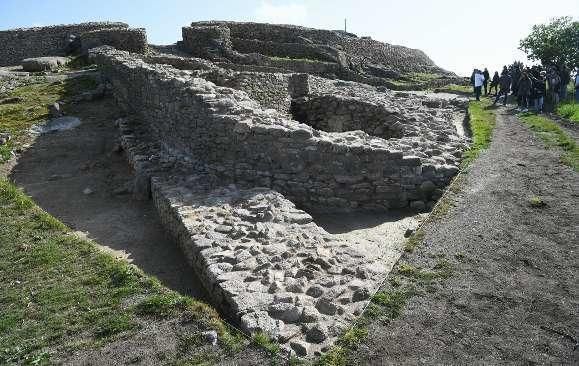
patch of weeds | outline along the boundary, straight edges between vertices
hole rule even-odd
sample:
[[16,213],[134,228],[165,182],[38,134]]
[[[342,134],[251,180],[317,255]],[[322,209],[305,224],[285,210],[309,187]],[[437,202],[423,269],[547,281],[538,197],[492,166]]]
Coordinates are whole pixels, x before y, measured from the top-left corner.
[[470,121],[470,126],[472,133],[472,146],[463,154],[463,160],[460,167],[464,168],[468,167],[473,161],[477,159],[481,152],[489,147],[492,135],[496,122],[496,115],[490,110],[491,102],[487,100],[483,100],[479,101],[471,100],[469,104],[468,112]]
[[433,271],[424,270],[406,263],[400,263],[397,269],[398,273],[406,277],[419,281],[425,281],[429,282],[438,279],[445,279],[451,277],[453,272],[453,268],[451,264],[446,260],[440,259],[433,268]]
[[135,309],[137,314],[161,317],[166,317],[173,314],[178,310],[184,310],[187,303],[187,299],[173,292],[165,294],[156,294],[149,297],[138,304]]
[[541,208],[546,206],[546,203],[538,196],[532,196],[529,200],[529,205],[534,208]]
[[48,118],[48,106],[59,100],[77,95],[83,92],[95,89],[98,85],[93,77],[83,76],[82,77],[72,78],[62,82],[49,82],[42,78],[39,80],[34,80],[27,85],[21,86],[8,93],[7,97],[13,98],[18,98],[19,103],[0,105],[0,132],[8,132],[13,137],[8,143],[0,147],[0,163],[9,160],[12,155],[12,151],[21,147],[26,141],[29,129],[34,125],[40,123]]
[[260,332],[256,332],[252,337],[252,342],[259,347],[263,349],[267,352],[272,356],[277,356],[281,351],[279,344],[271,339],[266,333]]
[[181,359],[168,364],[178,366],[209,366],[217,364],[219,361],[219,357],[214,353],[209,351],[205,351],[189,357],[185,359]]
[[573,102],[569,102],[561,103],[557,108],[556,113],[560,116],[574,122],[579,123],[579,103]]
[[395,291],[380,291],[375,294],[372,298],[372,303],[380,306],[380,316],[391,320],[396,318],[400,316],[408,298],[411,296],[411,291],[405,290],[399,290]]
[[579,171],[579,148],[573,138],[566,134],[564,130],[555,122],[546,117],[529,113],[523,113],[519,115],[521,120],[531,128],[543,141],[548,147],[558,147],[562,149],[561,162],[566,165],[572,167],[575,171]]
[[418,229],[406,242],[404,248],[405,252],[413,252],[416,247],[422,242],[425,236],[425,231],[424,233],[423,229]]
[[120,313],[118,314],[112,314],[100,320],[95,331],[95,336],[98,338],[106,338],[111,337],[117,334],[134,329],[137,325],[134,321],[131,316],[126,314]]
[[446,215],[447,215],[450,210],[454,205],[451,199],[447,197],[443,197],[436,206],[434,210],[432,211],[431,215],[433,219],[440,219]]

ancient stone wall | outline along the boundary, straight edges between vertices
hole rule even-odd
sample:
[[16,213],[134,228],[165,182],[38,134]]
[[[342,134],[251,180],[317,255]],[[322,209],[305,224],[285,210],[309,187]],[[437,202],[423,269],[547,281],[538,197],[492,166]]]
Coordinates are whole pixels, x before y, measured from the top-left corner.
[[82,33],[81,38],[82,51],[85,52],[92,48],[107,45],[114,47],[118,49],[136,53],[146,53],[148,48],[146,33],[143,28],[130,29],[124,28],[112,28],[110,29],[100,29]]
[[296,120],[309,125],[316,129],[331,132],[340,132],[360,130],[374,136],[386,139],[403,137],[403,119],[396,111],[392,111],[379,104],[361,100],[354,100],[334,95],[323,95],[316,98],[300,98],[293,101],[291,107],[291,113]]
[[189,52],[194,56],[201,57],[206,57],[208,50],[213,50],[218,54],[223,53],[224,50],[231,49],[230,31],[228,27],[224,27],[216,25],[210,25],[206,26],[188,27],[183,27],[182,30],[183,45],[185,50]]
[[346,32],[315,29],[289,25],[283,25],[256,23],[249,23],[214,21],[207,22],[193,22],[192,26],[218,26],[230,28],[230,37],[235,45],[236,39],[255,40],[278,43],[297,43],[306,44],[311,43],[339,48],[348,54],[353,59],[385,65],[395,70],[405,72],[441,71],[425,53],[419,50],[381,42],[366,38],[359,38]]
[[336,62],[336,57],[333,51],[330,47],[319,45],[315,45],[299,43],[284,43],[264,41],[252,39],[233,38],[232,41],[232,47],[236,50],[242,53],[260,53],[268,56],[288,58],[304,59],[308,59],[329,62]]
[[421,158],[415,155],[412,146],[396,139],[386,140],[371,137],[361,131],[344,133],[327,133],[285,118],[279,113],[264,111],[245,93],[193,77],[192,72],[180,71],[168,66],[147,64],[135,55],[105,47],[91,51],[94,61],[102,65],[105,77],[111,82],[118,102],[128,112],[146,121],[152,135],[159,139],[166,150],[186,158],[201,160],[225,182],[234,182],[243,187],[268,187],[280,192],[300,206],[315,211],[349,210],[354,208],[381,209],[407,206],[414,200],[428,200],[423,184],[434,187],[444,187],[458,169],[455,165],[437,164],[427,157]]
[[0,31],[0,66],[19,65],[22,59],[32,57],[64,55],[67,44],[71,35],[79,36],[83,33],[97,30],[110,29],[121,29],[128,28],[128,24],[120,23],[98,22],[100,23],[87,23],[68,25],[61,25],[44,27],[24,28]]

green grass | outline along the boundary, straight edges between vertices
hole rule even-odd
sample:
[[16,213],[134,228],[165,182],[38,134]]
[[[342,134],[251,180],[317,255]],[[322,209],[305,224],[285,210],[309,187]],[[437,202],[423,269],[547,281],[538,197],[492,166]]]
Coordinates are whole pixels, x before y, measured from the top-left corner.
[[449,85],[440,88],[436,88],[435,91],[440,92],[455,93],[461,95],[473,95],[473,90],[472,86],[468,85],[449,84]]
[[573,138],[566,134],[564,130],[555,122],[544,116],[532,114],[533,113],[523,113],[519,115],[521,120],[531,128],[543,141],[547,147],[557,147],[562,149],[561,162],[571,167],[576,171],[579,171],[579,149]]
[[468,110],[473,141],[471,146],[464,154],[461,167],[464,168],[471,164],[475,160],[477,159],[481,152],[489,147],[491,141],[492,133],[496,123],[496,117],[492,109],[490,101],[485,99],[480,101],[470,100]]
[[529,205],[534,208],[540,208],[546,206],[545,202],[539,197],[537,196],[532,196],[529,200]]
[[80,77],[62,82],[49,83],[45,81],[36,81],[24,86],[17,88],[9,93],[6,97],[17,97],[21,98],[21,102],[17,103],[0,105],[0,132],[8,132],[13,136],[12,140],[7,144],[0,146],[0,163],[7,160],[11,157],[11,151],[22,146],[28,135],[28,129],[34,125],[48,118],[48,106],[59,100],[67,98],[78,94],[83,91],[93,89],[97,86],[93,78],[87,77]]
[[[158,281],[145,275],[137,268],[123,261],[117,260],[101,251],[91,242],[76,237],[61,223],[36,206],[32,200],[5,179],[0,179],[0,292],[0,364],[11,363],[29,363],[38,358],[49,359],[54,353],[72,348],[79,342],[78,335],[91,347],[105,340],[113,339],[120,334],[129,334],[139,329],[139,319],[152,319],[186,313],[205,328],[217,330],[222,345],[233,349],[241,343],[241,335],[233,333],[219,318],[216,312],[204,304],[163,288]],[[122,304],[135,296],[140,296],[145,298],[135,306],[126,306]]]
[[568,102],[562,103],[557,107],[556,113],[562,117],[574,122],[579,123],[579,103],[575,103],[571,101],[572,102]]
[[407,240],[403,249],[407,252],[413,252],[416,247],[421,243],[424,238],[425,234],[423,230],[422,229],[418,229],[415,233],[413,233],[411,237]]
[[262,332],[258,332],[252,335],[252,339],[253,343],[267,352],[272,356],[276,356],[280,353],[281,349],[278,343],[274,341],[266,334]]
[[[161,321],[165,318],[179,316],[194,324],[200,329],[212,329],[218,332],[220,349],[233,353],[246,343],[243,335],[233,330],[220,319],[216,311],[203,303],[180,295],[162,286],[158,280],[145,274],[138,268],[101,251],[93,242],[78,237],[59,221],[41,209],[25,194],[5,178],[0,177],[0,364],[38,364],[54,362],[56,357],[70,350],[100,346],[121,336],[130,336],[139,330],[142,323]],[[16,104],[0,105],[0,131],[10,132],[15,137],[4,152],[22,145],[27,140],[29,127],[47,117],[47,105],[57,100],[78,94],[95,87],[94,80],[87,78],[79,78],[63,83],[36,82],[15,89],[7,96],[18,96],[22,100]]]

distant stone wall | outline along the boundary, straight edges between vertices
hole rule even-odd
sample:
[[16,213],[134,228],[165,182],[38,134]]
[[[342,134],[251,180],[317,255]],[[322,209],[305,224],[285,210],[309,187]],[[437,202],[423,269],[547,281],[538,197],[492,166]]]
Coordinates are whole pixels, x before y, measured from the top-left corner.
[[112,28],[110,29],[100,29],[83,33],[81,35],[81,43],[83,52],[85,52],[92,48],[104,45],[108,45],[118,49],[136,53],[146,53],[148,48],[146,33],[143,28],[130,29],[124,28]]
[[228,27],[217,26],[209,25],[210,26],[187,27],[183,27],[182,30],[183,45],[185,50],[189,52],[194,56],[199,57],[206,57],[209,49],[218,54],[222,54],[226,50],[231,49],[230,31]]
[[246,46],[251,43],[236,40],[255,40],[278,43],[293,43],[326,45],[343,50],[354,60],[369,62],[385,65],[395,70],[405,72],[432,71],[441,71],[425,53],[419,50],[381,42],[366,38],[359,38],[355,35],[339,31],[323,30],[290,25],[282,25],[258,23],[250,23],[215,21],[193,22],[192,26],[196,27],[203,26],[215,26],[226,27],[230,30],[230,34],[233,44],[242,44]]
[[80,36],[82,33],[106,29],[126,29],[129,25],[122,23],[98,22],[100,23],[87,23],[68,25],[61,25],[44,27],[24,28],[0,31],[0,66],[19,65],[22,59],[32,57],[51,56],[64,55],[67,44],[71,35]]
[[260,53],[268,56],[289,58],[308,59],[329,62],[336,62],[336,58],[332,49],[326,46],[305,44],[301,43],[282,43],[256,40],[254,39],[248,39],[234,38],[232,41],[232,45],[235,50],[244,53]]
[[180,71],[168,66],[147,64],[136,56],[110,48],[104,47],[91,51],[93,60],[102,66],[105,78],[112,83],[115,97],[122,108],[146,122],[153,136],[157,138],[167,151],[206,163],[210,172],[219,176],[222,181],[236,183],[242,187],[268,187],[280,192],[298,205],[314,211],[335,211],[361,208],[382,210],[397,207],[406,207],[414,200],[428,200],[420,186],[428,180],[432,186],[444,187],[457,171],[456,166],[435,164],[412,154],[411,147],[398,139],[386,140],[373,138],[361,132],[327,133],[285,118],[280,113],[264,111],[245,93],[229,88],[216,86],[212,83],[193,76],[191,71]]

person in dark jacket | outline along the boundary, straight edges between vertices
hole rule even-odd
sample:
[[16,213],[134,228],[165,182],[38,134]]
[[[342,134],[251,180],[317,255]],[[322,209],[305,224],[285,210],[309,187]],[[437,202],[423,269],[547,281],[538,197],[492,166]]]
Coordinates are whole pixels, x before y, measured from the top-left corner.
[[490,84],[489,93],[490,94],[492,94],[493,87],[495,90],[494,96],[497,97],[499,81],[500,78],[498,73],[497,70],[494,74]]
[[488,94],[488,90],[487,90],[489,79],[490,81],[490,75],[488,69],[485,67],[483,74],[484,78],[484,83],[483,81],[484,89],[484,93],[486,97]]
[[507,102],[508,96],[511,86],[511,77],[509,73],[506,69],[506,66],[499,79],[499,91],[497,95],[493,104],[493,105],[497,105],[496,104],[500,98],[500,97],[504,95],[503,106],[505,106]]
[[534,94],[535,98],[534,103],[534,108],[537,113],[543,113],[544,100],[546,93],[546,80],[545,75],[546,75],[545,71],[541,71],[537,78],[534,77],[532,78]]
[[511,87],[512,95],[516,97],[517,101],[520,105],[520,101],[518,97],[518,85],[520,78],[521,75],[520,70],[518,65],[514,65],[512,69],[511,70],[511,75],[510,73],[511,79],[512,80]]
[[528,111],[529,104],[529,100],[532,87],[532,81],[528,74],[528,70],[523,70],[520,77],[518,84],[518,95],[520,103],[521,111],[525,112]]

